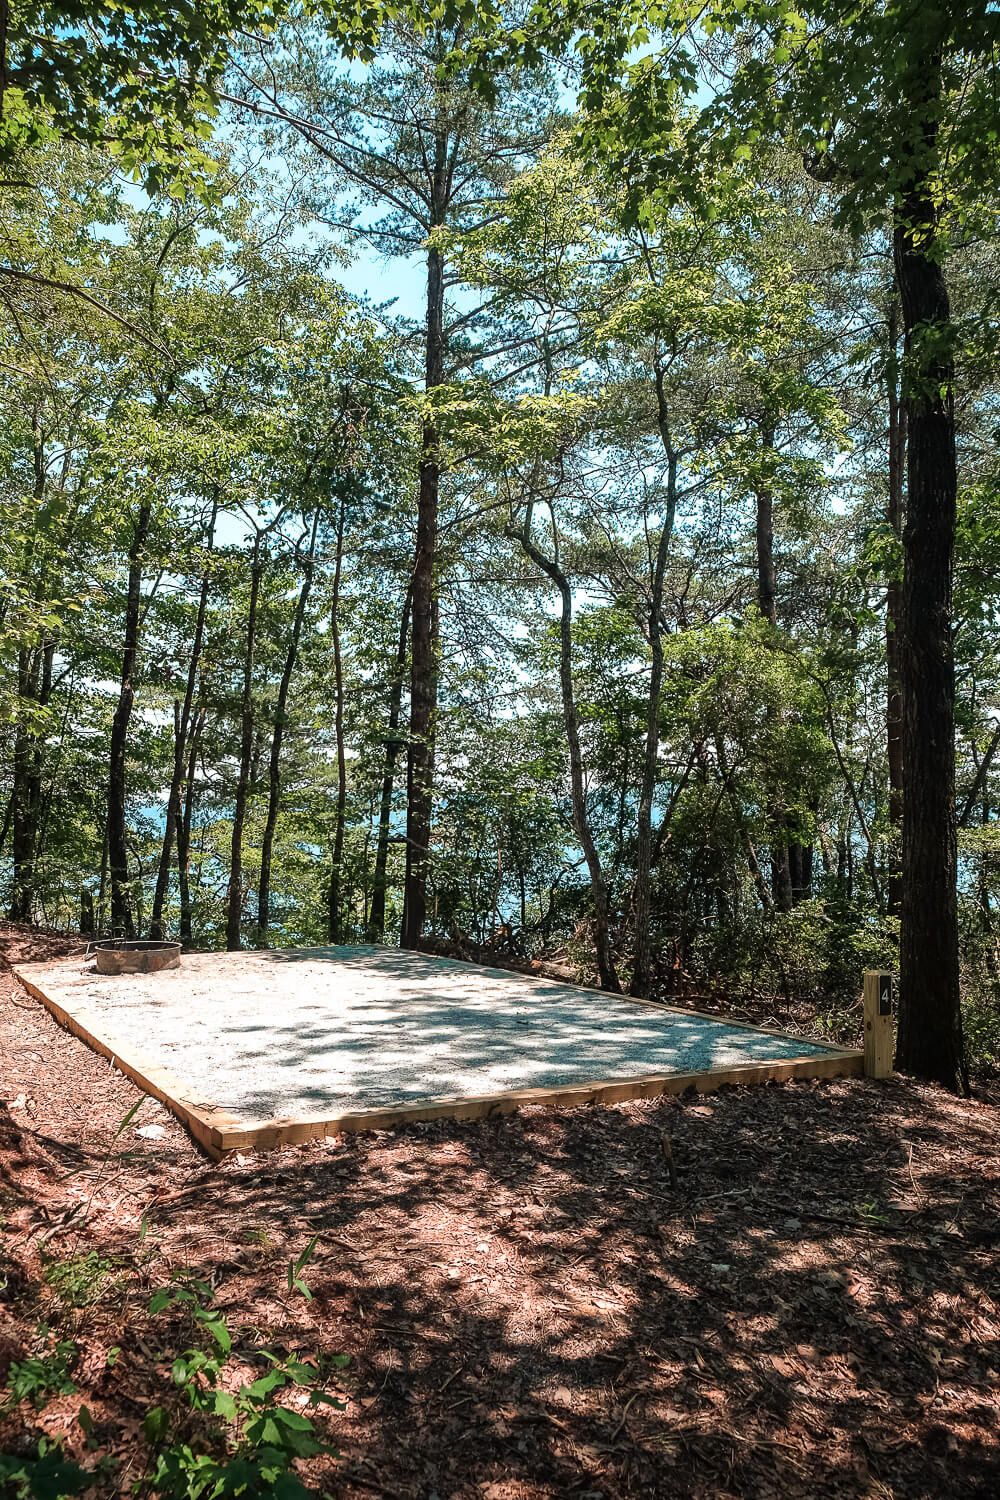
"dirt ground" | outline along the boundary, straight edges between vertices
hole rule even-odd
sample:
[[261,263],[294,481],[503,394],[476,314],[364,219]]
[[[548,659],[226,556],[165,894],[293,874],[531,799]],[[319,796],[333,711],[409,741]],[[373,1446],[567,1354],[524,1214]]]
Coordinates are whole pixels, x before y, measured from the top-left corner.
[[[117,1448],[122,1468],[99,1492],[126,1494],[142,1417],[168,1379],[167,1354],[147,1307],[151,1291],[185,1269],[210,1282],[250,1365],[259,1347],[351,1356],[339,1385],[348,1409],[327,1419],[341,1456],[303,1475],[343,1500],[383,1495],[401,1500],[612,1500],[632,1498],[994,1497],[1000,1489],[1000,1109],[994,1097],[963,1102],[914,1083],[802,1083],[570,1111],[535,1109],[476,1123],[436,1122],[211,1165],[164,1110],[58,1026],[6,972],[0,980],[0,1372],[38,1344],[40,1323],[72,1338],[81,1351],[72,1375],[78,1392],[36,1414],[23,1403],[0,1424],[0,1449],[18,1447],[31,1427],[71,1433],[82,1401],[104,1443]],[[94,1254],[102,1268],[99,1297],[72,1296],[51,1268]],[[7,928],[0,936],[9,958],[39,961],[65,950],[58,940]],[[316,1235],[318,1244],[304,1272],[313,1300],[288,1291],[287,1266]]]

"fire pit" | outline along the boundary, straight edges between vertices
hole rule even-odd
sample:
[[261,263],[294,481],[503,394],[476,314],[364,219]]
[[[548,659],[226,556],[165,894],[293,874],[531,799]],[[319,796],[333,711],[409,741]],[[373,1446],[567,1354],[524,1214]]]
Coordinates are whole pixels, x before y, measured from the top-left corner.
[[98,942],[94,947],[97,970],[104,975],[118,975],[128,973],[151,973],[179,967],[181,948],[178,942],[148,940],[132,940],[117,939]]

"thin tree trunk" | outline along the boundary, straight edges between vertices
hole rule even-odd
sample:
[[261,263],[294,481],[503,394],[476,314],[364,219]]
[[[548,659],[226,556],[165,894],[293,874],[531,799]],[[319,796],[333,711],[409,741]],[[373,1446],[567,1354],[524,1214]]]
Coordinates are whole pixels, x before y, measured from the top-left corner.
[[[151,911],[149,934],[152,939],[162,939],[165,935],[163,912],[169,881],[171,854],[181,803],[181,792],[191,715],[199,668],[211,580],[210,566],[207,561],[203,573],[183,702],[175,704],[175,730],[173,763],[169,788],[163,838]],[[211,555],[219,502],[213,500],[207,531],[207,552]]]
[[[755,537],[758,581],[757,600],[760,614],[774,628],[777,624],[776,587],[776,568],[774,559],[773,508],[773,492],[769,482],[765,481],[758,484],[755,495],[756,509]],[[764,423],[761,432],[762,447],[770,454],[774,451],[775,433],[773,424]]]
[[565,733],[569,752],[573,825],[583,851],[590,878],[595,917],[594,925],[595,953],[601,987],[616,993],[621,991],[615,968],[610,939],[610,926],[608,894],[599,853],[590,823],[586,795],[583,761],[572,673],[572,590],[569,580],[556,560],[547,558],[534,543],[530,534],[531,511],[529,507],[524,527],[518,538],[528,556],[555,583],[560,595],[560,683]]
[[191,833],[193,814],[195,778],[198,752],[206,717],[206,711],[203,707],[196,716],[191,730],[182,805],[176,817],[176,833],[179,897],[179,934],[181,942],[186,946],[192,941],[192,907],[189,876]]
[[251,567],[250,594],[247,617],[243,684],[241,704],[241,744],[239,774],[235,791],[227,906],[226,939],[229,952],[241,948],[241,920],[243,899],[242,878],[242,849],[250,782],[254,724],[253,701],[253,672],[262,563],[262,534],[258,529],[255,533]]
[[[22,648],[18,654],[18,713],[15,735],[10,815],[12,835],[12,857],[13,875],[10,915],[13,920],[31,921],[34,906],[38,808],[41,776],[42,744],[38,723],[38,712],[48,695],[42,688],[43,663],[47,662],[48,680],[51,684],[51,648],[36,645]],[[42,504],[46,489],[45,437],[36,408],[32,423],[34,483],[32,493],[37,504]],[[39,579],[36,596],[40,603],[44,590],[44,583]]]
[[[758,484],[755,495],[756,509],[755,534],[758,584],[757,601],[760,614],[772,628],[777,628],[776,567],[774,559],[773,508],[773,492],[770,482],[766,480]],[[773,788],[769,806],[772,888],[775,907],[781,911],[790,911],[794,902],[791,847],[784,835],[787,825],[786,801],[777,788]],[[766,420],[761,427],[762,448],[769,453],[773,453],[775,442],[774,423]]]
[[119,698],[112,724],[109,753],[109,773],[107,803],[107,835],[111,901],[111,931],[134,939],[135,930],[128,890],[128,858],[126,824],[126,756],[128,732],[134,701],[134,681],[137,659],[141,600],[142,554],[147,539],[151,518],[151,503],[147,500],[140,505],[130,547],[122,664]]
[[258,897],[257,942],[261,947],[267,947],[270,911],[270,890],[273,845],[281,797],[281,756],[290,687],[297,660],[302,627],[313,581],[315,553],[321,509],[317,506],[313,517],[307,554],[304,560],[302,581],[293,617],[292,629],[279,686],[269,758],[268,785],[268,804],[262,842]]
[[662,633],[662,607],[665,572],[676,512],[677,458],[665,432],[664,438],[668,453],[667,505],[656,553],[648,618],[651,661],[646,728],[637,825],[636,871],[633,892],[634,954],[630,993],[636,997],[648,994],[651,959],[650,919],[651,915],[652,815],[659,751],[661,698],[664,660]]
[[103,933],[107,900],[108,870],[108,854],[107,829],[105,825],[102,843],[99,871],[98,891],[96,904],[98,933]]
[[[902,581],[893,574],[888,583],[886,602],[886,655],[887,669],[886,742],[889,794],[889,822],[894,844],[890,853],[887,884],[887,905],[889,914],[898,917],[901,909],[901,879],[900,856],[903,802],[902,705],[899,656],[902,597]],[[898,358],[898,305],[894,294],[890,303],[888,330],[889,351],[888,374],[888,479],[887,520],[897,539],[902,537],[904,505],[904,481],[906,454],[906,409],[900,400]]]
[[30,921],[32,912],[34,893],[33,864],[34,839],[29,804],[29,787],[32,737],[28,719],[36,707],[39,657],[37,649],[22,648],[18,654],[18,688],[19,712],[15,735],[10,815],[12,834],[12,855],[13,879],[9,915],[13,921]]
[[957,486],[950,303],[938,245],[933,179],[942,88],[940,55],[930,51],[914,64],[907,78],[909,113],[922,133],[912,177],[897,206],[894,239],[895,269],[904,329],[904,399],[908,427],[907,487],[900,653],[903,706],[903,792],[900,996],[896,1067],[963,1093],[969,1091],[961,1023],[958,948],[954,722],[955,685],[952,634],[952,578],[957,506]]
[[0,826],[0,857],[2,857],[11,829],[14,806],[13,790],[7,799],[2,826]]
[[333,648],[335,693],[335,734],[337,765],[337,791],[328,901],[328,931],[330,943],[341,943],[343,936],[341,918],[343,874],[343,857],[346,815],[347,778],[344,727],[344,681],[339,609],[342,572],[345,508],[343,498],[339,510],[331,620],[331,636]]
[[[967,796],[961,812],[958,817],[958,827],[964,827],[968,825],[977,803],[986,790],[990,768],[1000,746],[1000,721],[994,720],[994,732],[981,760],[972,786]],[[989,823],[989,806],[987,798],[983,805],[982,821],[984,825]]]
[[407,651],[408,630],[411,604],[412,583],[408,586],[402,608],[394,674],[391,681],[383,774],[380,797],[379,816],[371,907],[366,935],[370,942],[384,941],[388,857],[392,803],[397,759],[400,750],[399,727]]

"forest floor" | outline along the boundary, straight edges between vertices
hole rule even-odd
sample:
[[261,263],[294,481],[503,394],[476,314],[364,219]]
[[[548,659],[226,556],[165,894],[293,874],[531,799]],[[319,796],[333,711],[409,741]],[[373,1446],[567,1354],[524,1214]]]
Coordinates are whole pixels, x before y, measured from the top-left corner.
[[[692,1500],[995,1496],[1000,1490],[1000,1101],[994,1091],[967,1102],[910,1082],[798,1083],[569,1111],[534,1108],[476,1123],[440,1121],[209,1164],[165,1110],[64,1030],[3,971],[0,986],[0,1372],[57,1337],[74,1343],[73,1393],[0,1414],[0,1451],[16,1449],[30,1430],[64,1435],[85,1456],[77,1412],[86,1404],[91,1439],[120,1456],[119,1478],[102,1481],[99,1494],[125,1493],[142,1444],[141,1417],[169,1385],[170,1340],[147,1306],[152,1291],[182,1273],[209,1282],[235,1336],[235,1356],[253,1370],[261,1349],[351,1357],[347,1371],[329,1377],[348,1405],[326,1420],[341,1457],[309,1461],[302,1476],[342,1500],[529,1500],[688,1497]],[[0,936],[8,960],[39,962],[68,950],[61,940],[7,927]],[[302,1275],[312,1299],[289,1289],[288,1265],[319,1237]]]

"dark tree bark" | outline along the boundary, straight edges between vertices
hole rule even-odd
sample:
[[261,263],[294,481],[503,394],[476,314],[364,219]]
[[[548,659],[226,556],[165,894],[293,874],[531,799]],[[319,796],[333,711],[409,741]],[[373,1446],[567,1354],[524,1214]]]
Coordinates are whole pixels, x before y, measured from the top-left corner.
[[942,88],[940,56],[930,52],[911,65],[906,81],[908,115],[923,133],[912,156],[912,172],[895,208],[894,261],[904,332],[904,401],[908,429],[907,490],[900,642],[903,770],[902,880],[899,1017],[896,1067],[960,1092],[969,1091],[961,1022],[958,949],[954,723],[955,684],[952,633],[952,578],[957,506],[957,484],[950,301],[939,251],[933,183]]
[[557,558],[548,559],[535,544],[530,534],[531,510],[529,506],[524,528],[517,536],[526,553],[557,587],[560,597],[560,683],[564,725],[569,753],[573,826],[583,851],[591,883],[591,896],[594,908],[594,930],[595,952],[601,987],[616,993],[620,992],[611,946],[608,892],[600,857],[590,822],[587,802],[583,759],[572,672],[572,586]]
[[338,523],[331,617],[331,636],[334,660],[335,706],[335,735],[337,766],[337,788],[328,901],[328,933],[331,944],[341,943],[343,937],[342,916],[343,857],[346,815],[347,776],[344,725],[344,682],[340,622],[340,603],[345,515],[345,505],[341,499]]
[[[902,581],[895,576],[888,582],[886,604],[886,655],[887,669],[886,742],[889,796],[889,821],[895,845],[890,855],[887,885],[887,905],[889,914],[898,917],[901,909],[901,872],[899,855],[903,806],[902,711],[899,650],[902,607]],[[888,328],[889,356],[887,389],[888,399],[888,489],[886,519],[897,538],[902,538],[904,509],[904,485],[906,454],[906,408],[900,399],[898,357],[898,306],[894,296],[890,305]]]
[[250,592],[246,630],[243,683],[241,703],[241,743],[239,772],[235,791],[229,878],[227,894],[227,949],[232,952],[241,948],[241,921],[243,898],[242,847],[251,776],[254,723],[253,694],[253,674],[261,577],[263,566],[263,532],[258,529],[255,533],[251,564]]
[[[408,747],[406,860],[401,947],[411,949],[419,947],[426,914],[426,894],[433,806],[433,742],[437,695],[437,666],[434,637],[434,615],[440,470],[438,460],[438,436],[432,422],[423,423],[419,484],[416,545],[412,582],[410,729]],[[432,246],[427,255],[426,350],[425,387],[428,391],[441,384],[444,377],[444,268],[441,253]],[[435,138],[434,206],[433,224],[443,223],[447,199],[446,173],[447,139],[441,132]]]
[[130,546],[120,692],[111,728],[107,806],[107,837],[111,901],[111,931],[134,939],[135,929],[128,889],[128,857],[126,823],[126,756],[128,732],[134,701],[134,681],[137,662],[141,599],[142,557],[151,521],[151,503],[147,500],[140,505]]
[[44,735],[38,730],[37,717],[47,704],[51,693],[54,643],[48,643],[18,652],[18,681],[19,717],[15,735],[12,790],[9,810],[13,875],[10,915],[13,920],[30,921],[34,907],[37,857],[39,852],[44,754]]
[[258,891],[257,943],[263,947],[267,947],[270,912],[270,891],[273,845],[281,798],[281,757],[289,692],[298,656],[300,637],[313,582],[316,544],[321,510],[317,506],[312,520],[307,551],[302,564],[302,580],[294,612],[291,632],[278,690],[269,758],[268,777],[268,804],[261,848],[261,861]]
[[[8,813],[11,827],[12,889],[9,913],[12,920],[31,921],[35,897],[35,863],[37,853],[44,743],[38,720],[51,692],[54,646],[51,641],[20,649],[17,655],[18,713],[15,734],[11,798]],[[36,410],[33,419],[33,494],[38,505],[43,501],[46,489],[45,436]],[[45,583],[39,582],[37,598],[42,600]]]
[[390,686],[389,706],[382,781],[380,793],[379,816],[371,906],[366,935],[370,942],[384,941],[388,857],[392,803],[397,761],[402,744],[399,733],[403,685],[405,674],[412,585],[409,585],[403,602],[394,671]]
[[[198,676],[211,578],[210,566],[206,563],[202,580],[183,700],[174,702],[174,753],[162,844],[151,910],[149,934],[152,939],[162,939],[165,935],[163,912],[169,881],[171,857],[181,805],[185,758],[187,752],[191,718]],[[213,501],[206,534],[206,550],[211,555],[218,508],[217,501]]]

